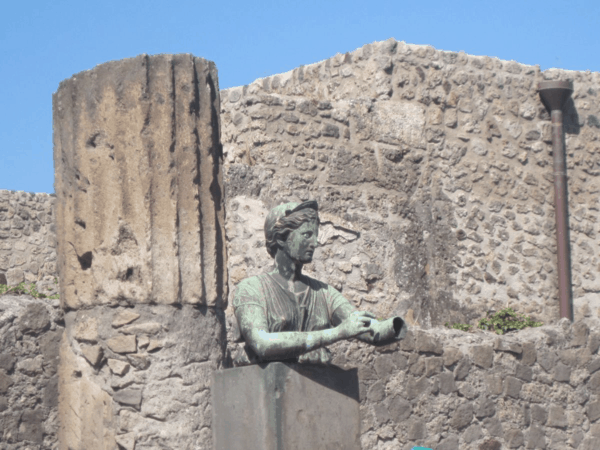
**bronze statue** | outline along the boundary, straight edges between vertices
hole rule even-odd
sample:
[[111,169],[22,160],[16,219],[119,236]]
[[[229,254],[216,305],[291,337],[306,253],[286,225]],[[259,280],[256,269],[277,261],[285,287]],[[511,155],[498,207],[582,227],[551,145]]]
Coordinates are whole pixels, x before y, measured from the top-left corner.
[[386,345],[405,336],[407,328],[400,316],[379,321],[369,312],[359,311],[333,287],[302,274],[303,265],[311,262],[318,243],[318,205],[316,201],[308,201],[301,203],[289,203],[277,206],[270,211],[265,222],[265,234],[267,251],[274,259],[274,271],[248,278],[238,284],[232,301],[240,332],[245,344],[244,351],[234,355],[234,365],[241,365],[266,361],[283,361],[315,363],[329,363],[332,357],[325,346],[344,339],[357,338],[374,345]]

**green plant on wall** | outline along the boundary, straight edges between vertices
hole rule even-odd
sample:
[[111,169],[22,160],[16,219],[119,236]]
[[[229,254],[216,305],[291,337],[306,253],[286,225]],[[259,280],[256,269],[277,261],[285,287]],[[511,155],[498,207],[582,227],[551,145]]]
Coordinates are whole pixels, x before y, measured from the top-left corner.
[[454,329],[462,331],[467,332],[471,331],[472,326],[467,324],[458,323],[450,324],[447,322],[444,324],[446,328]]
[[493,331],[498,334],[503,334],[511,331],[515,331],[530,327],[538,327],[544,324],[543,323],[534,321],[531,317],[527,317],[522,314],[518,314],[511,308],[507,308],[492,314],[488,314],[488,317],[480,319],[479,322],[478,327],[483,330]]
[[23,294],[30,295],[35,298],[42,298],[57,299],[59,298],[58,294],[48,296],[42,293],[38,292],[37,288],[34,282],[28,285],[25,283],[20,283],[16,286],[11,287],[0,283],[0,295],[11,293],[14,294],[21,295]]

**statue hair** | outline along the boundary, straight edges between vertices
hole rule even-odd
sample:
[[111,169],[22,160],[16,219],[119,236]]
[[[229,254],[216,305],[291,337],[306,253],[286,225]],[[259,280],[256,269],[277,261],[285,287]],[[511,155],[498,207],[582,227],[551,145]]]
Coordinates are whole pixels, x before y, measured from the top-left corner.
[[266,246],[269,255],[274,258],[279,247],[277,240],[286,240],[290,232],[300,227],[304,223],[314,220],[318,223],[319,221],[318,213],[315,209],[309,208],[305,208],[291,214],[280,217],[269,231],[265,230]]

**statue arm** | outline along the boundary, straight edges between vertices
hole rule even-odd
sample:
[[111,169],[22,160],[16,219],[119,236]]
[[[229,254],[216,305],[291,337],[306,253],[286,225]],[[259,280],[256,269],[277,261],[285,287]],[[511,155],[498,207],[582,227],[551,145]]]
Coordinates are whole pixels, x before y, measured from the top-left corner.
[[269,360],[284,359],[298,356],[305,353],[334,343],[340,340],[356,336],[369,330],[370,317],[364,313],[358,312],[349,315],[337,327],[318,331],[298,332],[269,332],[263,309],[259,306],[251,304],[245,304],[236,308],[236,315],[240,328],[241,333],[247,343],[261,360]]

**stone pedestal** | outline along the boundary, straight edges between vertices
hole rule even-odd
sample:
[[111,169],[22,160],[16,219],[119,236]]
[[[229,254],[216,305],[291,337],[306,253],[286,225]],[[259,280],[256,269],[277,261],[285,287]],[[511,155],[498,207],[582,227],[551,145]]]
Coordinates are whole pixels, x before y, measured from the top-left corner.
[[295,450],[333,449],[347,450],[360,449],[359,387],[357,369],[345,370],[335,367],[313,366],[276,362],[268,364],[251,366],[218,371],[213,374],[212,394],[213,404],[213,433],[216,450],[232,449]]
[[144,56],[106,63],[62,82],[53,99],[56,216],[61,305],[65,311],[66,330],[62,344],[59,390],[60,448],[72,450],[178,448],[212,449],[209,382],[211,371],[220,366],[225,350],[224,313],[226,269],[224,238],[219,113],[219,93],[216,67],[212,62],[189,55]]

